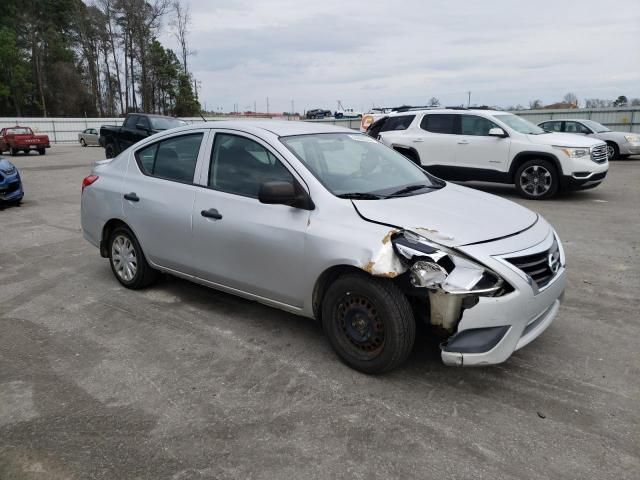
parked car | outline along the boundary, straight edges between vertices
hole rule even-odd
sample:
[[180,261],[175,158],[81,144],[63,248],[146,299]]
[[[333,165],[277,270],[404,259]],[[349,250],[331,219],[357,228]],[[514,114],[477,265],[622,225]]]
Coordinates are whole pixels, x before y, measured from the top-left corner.
[[92,145],[96,146],[99,145],[99,133],[97,129],[93,128],[87,128],[78,134],[78,141],[82,147],[87,147],[88,145]]
[[308,110],[305,115],[307,119],[323,119],[323,118],[332,116],[332,112],[330,110],[318,109],[311,109],[313,110]]
[[470,110],[458,108],[411,110],[393,113],[373,123],[366,133],[400,152],[435,175],[445,179],[464,181],[474,180],[514,184],[521,196],[530,199],[547,199],[564,190],[594,188],[603,181],[608,171],[607,145],[600,140],[559,133],[550,133],[523,118],[506,112],[489,110]]
[[540,127],[548,131],[586,135],[592,138],[602,140],[606,142],[608,150],[608,159],[612,159],[627,158],[631,155],[640,155],[640,134],[628,132],[613,131],[598,122],[586,119],[555,119],[539,123]]
[[334,113],[334,117],[337,119],[346,118],[362,118],[362,113],[355,110],[356,109],[350,108],[340,108]]
[[143,139],[162,131],[182,126],[187,125],[186,121],[176,118],[158,115],[144,114],[128,114],[125,119],[122,126],[102,126],[100,130],[99,144],[105,148],[105,155],[107,159],[112,158],[116,156],[130,146]]
[[50,143],[47,135],[36,135],[31,128],[16,125],[12,127],[4,128],[0,131],[0,155],[5,151],[9,151],[13,157],[21,151],[27,154],[32,150],[36,151],[41,155],[45,154],[47,148],[50,148]]
[[13,203],[19,204],[23,198],[24,194],[22,183],[18,170],[13,163],[4,158],[0,157],[0,204]]
[[137,289],[150,285],[164,272],[320,321],[334,350],[345,363],[368,374],[391,370],[405,360],[414,346],[416,322],[425,322],[442,336],[441,356],[446,365],[486,365],[500,363],[540,335],[556,317],[565,287],[565,258],[558,234],[541,216],[508,200],[437,179],[393,150],[363,134],[344,128],[308,122],[248,121],[223,121],[177,128],[143,140],[112,160],[99,163],[83,182],[81,218],[84,237],[108,259],[116,279],[126,288]]

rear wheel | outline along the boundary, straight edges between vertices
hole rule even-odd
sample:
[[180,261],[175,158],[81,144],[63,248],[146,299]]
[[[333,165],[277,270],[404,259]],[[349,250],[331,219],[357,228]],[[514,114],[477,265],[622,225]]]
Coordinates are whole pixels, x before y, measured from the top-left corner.
[[46,153],[46,149],[42,148],[41,148],[37,150],[40,155],[45,155]]
[[10,147],[10,152],[11,156],[16,156],[18,152],[18,150],[12,147],[11,149]]
[[323,327],[335,352],[349,366],[364,373],[375,374],[391,370],[404,362],[411,352],[415,339],[415,321],[410,305],[404,294],[389,280],[372,277],[362,274],[350,274],[337,279],[328,289],[322,304],[322,319]]
[[114,158],[116,155],[115,151],[115,147],[112,143],[108,143],[105,147],[105,157],[108,159]]
[[80,140],[80,143],[82,147],[86,147],[87,146],[86,142],[82,137]]
[[132,289],[140,289],[148,286],[157,280],[158,272],[150,267],[136,238],[128,227],[118,227],[111,233],[109,241],[109,257],[112,270],[115,276],[120,283],[126,287]]
[[610,160],[614,160],[620,158],[619,150],[618,145],[612,142],[608,142],[607,145],[607,151],[608,159]]
[[557,193],[559,186],[559,176],[555,167],[551,162],[541,159],[535,159],[524,162],[517,170],[515,176],[515,186],[521,196],[530,199],[544,199],[552,197]]

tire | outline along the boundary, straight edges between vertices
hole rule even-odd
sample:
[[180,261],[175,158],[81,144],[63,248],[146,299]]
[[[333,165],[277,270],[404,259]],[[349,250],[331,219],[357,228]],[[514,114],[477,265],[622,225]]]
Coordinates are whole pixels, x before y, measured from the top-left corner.
[[560,179],[556,167],[549,161],[542,159],[534,159],[524,162],[517,170],[514,179],[515,186],[519,194],[523,197],[528,199],[539,200],[551,198],[558,192]]
[[620,158],[619,148],[617,144],[612,142],[607,142],[607,152],[608,160],[615,160]]
[[81,146],[83,147],[87,147],[87,145],[86,141],[82,138],[81,137],[80,142]]
[[18,150],[14,148],[10,148],[10,152],[11,156],[17,156]]
[[127,288],[136,290],[144,288],[155,282],[159,276],[159,272],[150,267],[136,238],[129,228],[122,226],[114,229],[109,238],[108,248],[109,260],[113,274],[120,283]]
[[40,155],[45,155],[46,153],[46,149],[42,148],[40,149],[38,149],[39,156]]
[[338,278],[329,287],[324,297],[322,307],[322,320],[323,328],[334,350],[344,363],[358,371],[369,374],[377,374],[392,370],[404,362],[411,352],[414,344],[416,327],[412,310],[406,297],[391,281],[362,274],[350,274]]
[[112,143],[108,143],[105,147],[105,157],[108,159],[114,158],[116,155],[115,151],[115,147]]

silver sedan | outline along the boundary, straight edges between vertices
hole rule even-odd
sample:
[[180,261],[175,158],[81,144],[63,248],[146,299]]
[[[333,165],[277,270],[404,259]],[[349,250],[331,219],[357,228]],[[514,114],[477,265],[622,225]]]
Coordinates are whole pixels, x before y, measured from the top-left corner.
[[176,128],[146,138],[112,159],[98,163],[82,183],[82,225],[84,237],[108,259],[114,276],[123,286],[136,290],[150,285],[164,272],[320,321],[337,355],[349,366],[367,373],[380,373],[396,367],[406,359],[414,345],[417,322],[425,322],[441,340],[441,357],[446,364],[460,366],[497,364],[539,336],[557,316],[565,285],[565,258],[560,240],[551,226],[536,213],[495,196],[442,181],[431,175],[397,152],[354,130],[314,123],[266,121],[223,121]]
[[85,147],[90,145],[95,146],[99,145],[99,134],[96,128],[87,128],[78,134],[78,140],[81,146]]

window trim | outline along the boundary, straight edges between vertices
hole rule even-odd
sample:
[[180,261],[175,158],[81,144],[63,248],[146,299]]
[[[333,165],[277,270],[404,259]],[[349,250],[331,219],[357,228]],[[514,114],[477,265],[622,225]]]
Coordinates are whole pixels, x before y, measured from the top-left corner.
[[[173,135],[164,136],[152,142],[142,145],[132,153],[138,170],[143,176],[151,178],[185,185],[200,186],[196,183],[200,176],[200,172],[203,153],[208,142],[209,132],[205,129],[185,132],[180,132]],[[159,144],[166,141],[169,141],[175,138],[184,137],[194,135],[202,135],[202,138],[196,159],[196,163],[193,178],[191,182],[174,179],[155,175],[147,173],[142,167],[139,155],[141,151],[153,146],[157,147],[154,156],[154,169]]]

